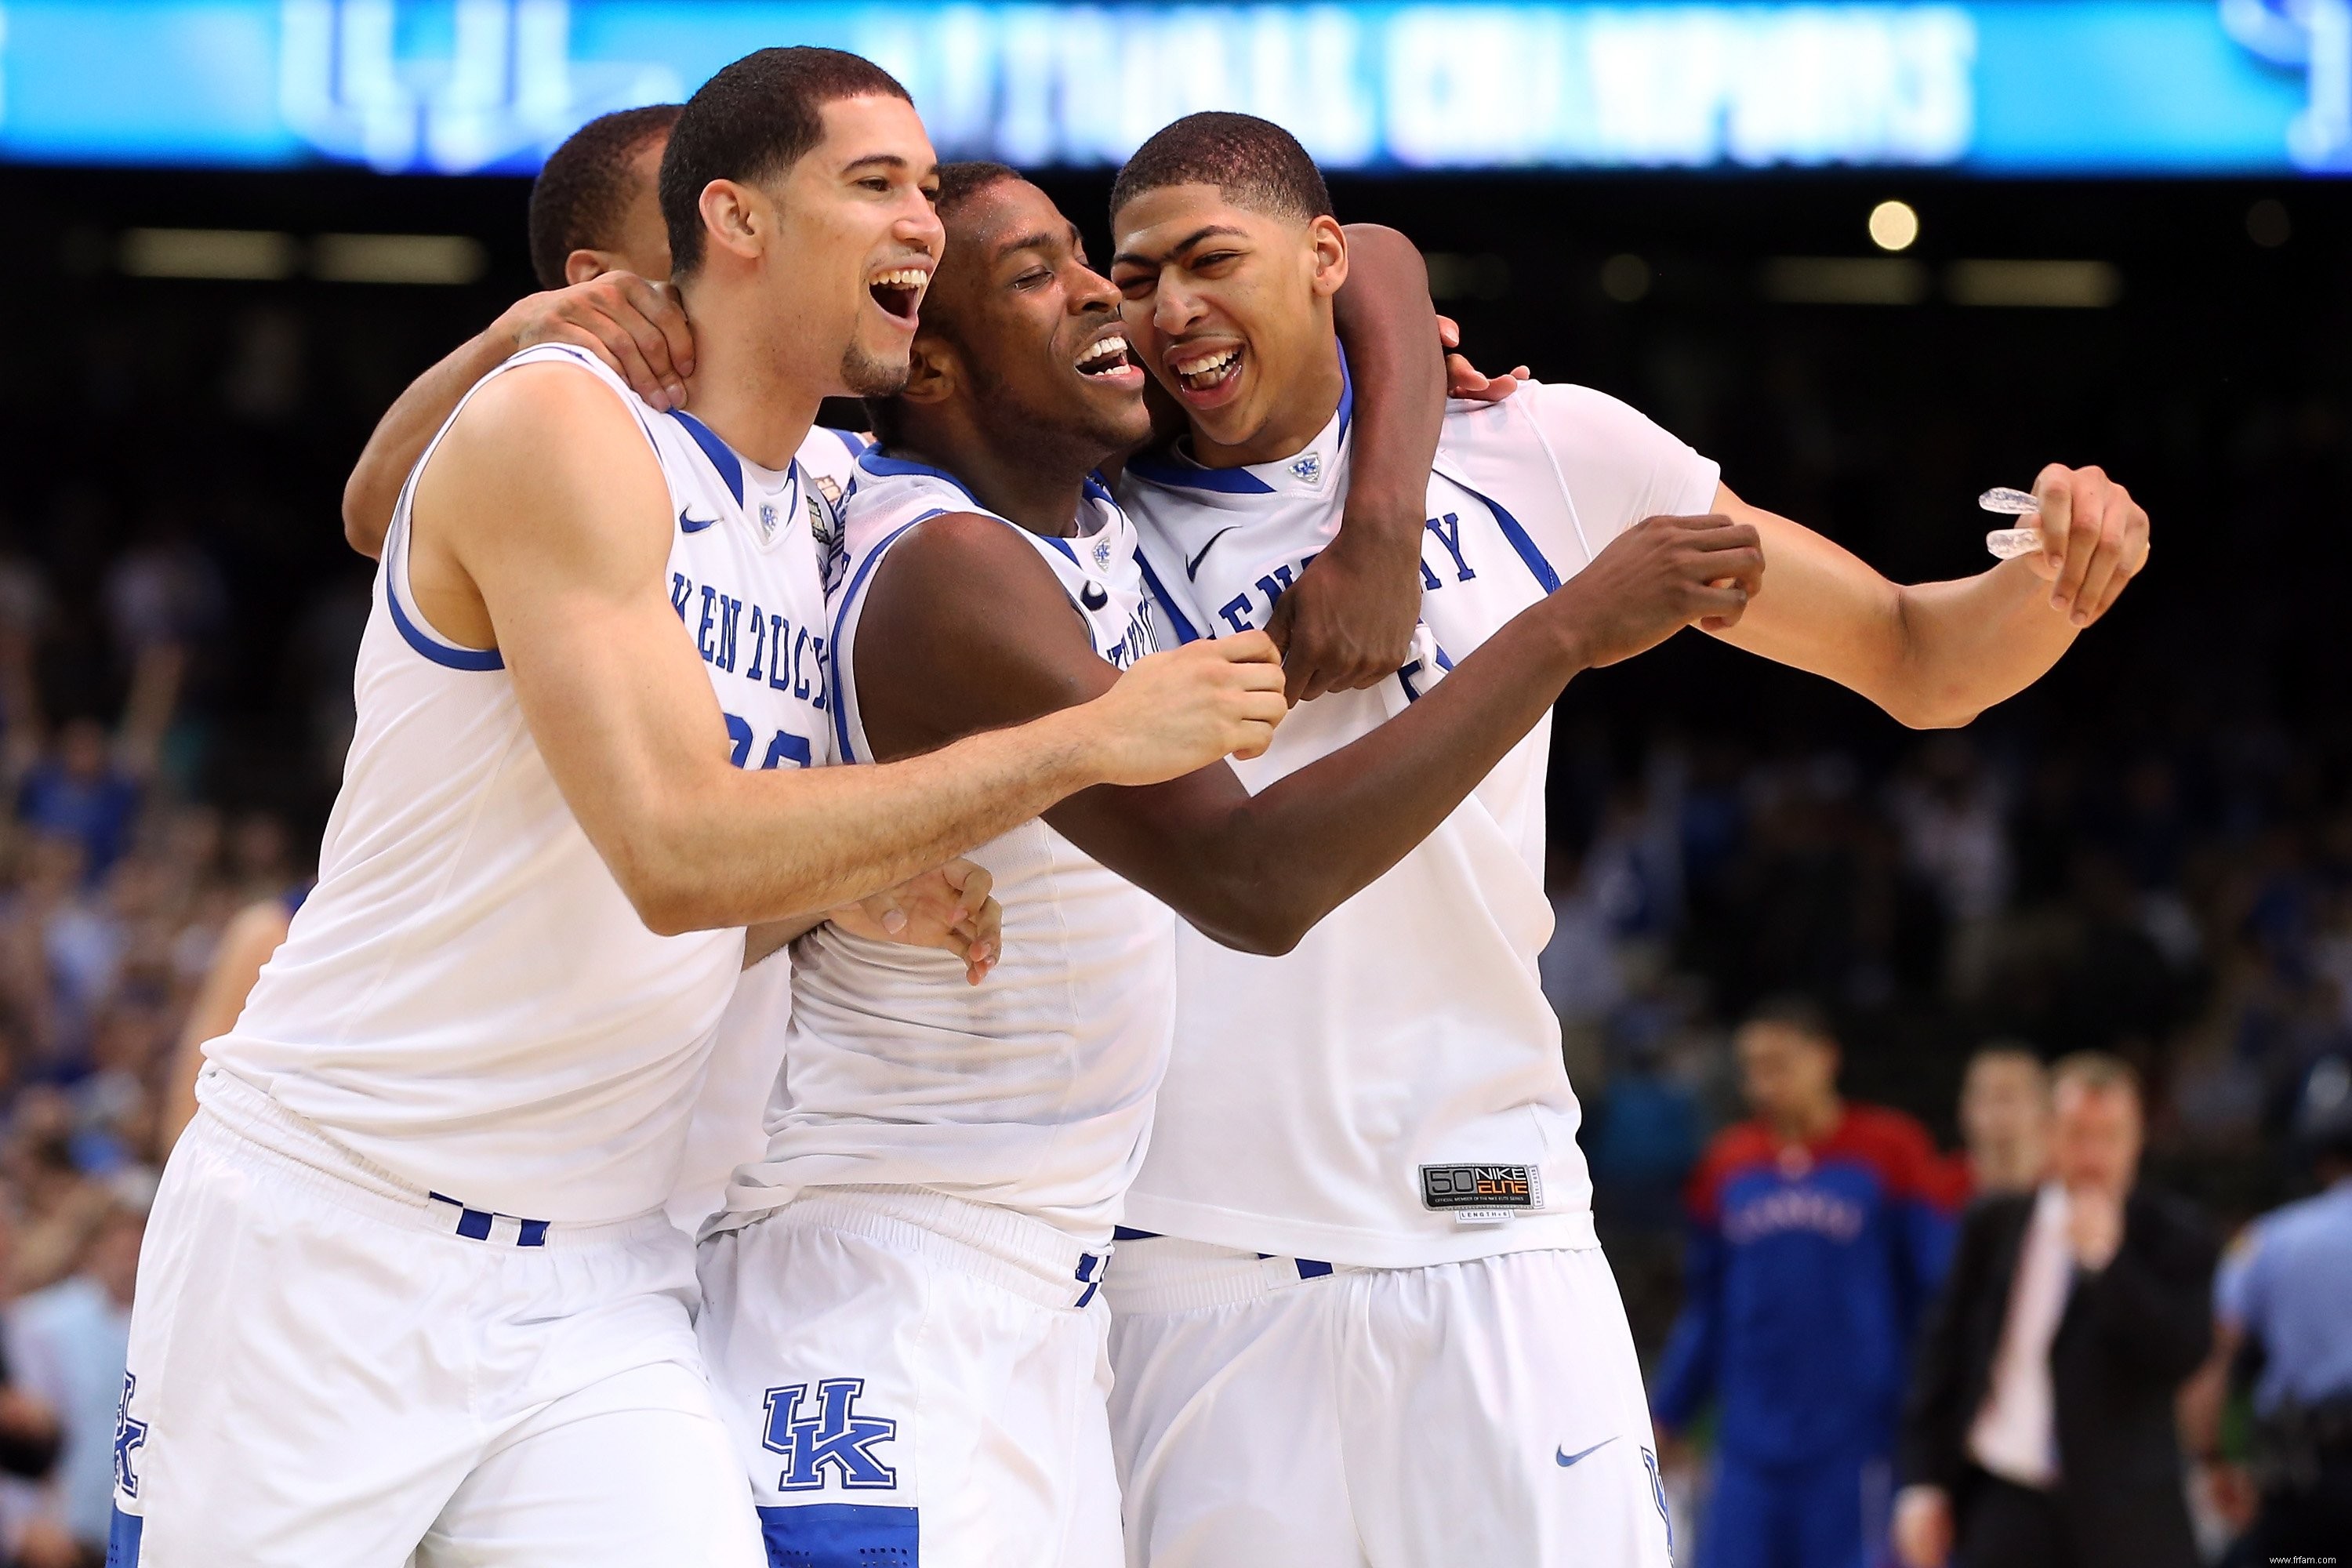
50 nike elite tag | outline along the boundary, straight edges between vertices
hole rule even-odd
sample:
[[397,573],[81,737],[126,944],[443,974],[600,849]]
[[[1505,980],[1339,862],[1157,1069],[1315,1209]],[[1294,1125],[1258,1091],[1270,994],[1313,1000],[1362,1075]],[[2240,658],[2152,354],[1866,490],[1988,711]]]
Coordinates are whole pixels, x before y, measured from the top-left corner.
[[1450,1213],[1460,1224],[1493,1224],[1510,1220],[1516,1214],[1543,1207],[1543,1189],[1539,1165],[1465,1163],[1419,1166],[1422,1205],[1432,1212]]

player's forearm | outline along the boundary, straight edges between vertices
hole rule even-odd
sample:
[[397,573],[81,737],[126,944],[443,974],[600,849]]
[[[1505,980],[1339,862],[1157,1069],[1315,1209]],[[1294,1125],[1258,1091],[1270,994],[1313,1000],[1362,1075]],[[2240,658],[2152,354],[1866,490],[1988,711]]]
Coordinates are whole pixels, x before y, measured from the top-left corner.
[[1437,828],[1546,714],[1587,659],[1560,602],[1546,600],[1520,614],[1402,713],[1355,742],[1237,804],[1176,858],[1192,884],[1189,899],[1162,894],[1207,934],[1229,946],[1273,953],[1286,952],[1331,910],[1390,869]]
[[346,538],[352,548],[372,560],[380,557],[402,487],[429,443],[467,391],[517,351],[513,334],[501,319],[436,363],[403,392],[375,427],[346,484],[341,505]]
[[664,934],[792,920],[841,906],[906,880],[1000,835],[1106,776],[1094,719],[1080,707],[1020,727],[973,736],[931,752],[891,763],[785,773],[732,771],[661,821],[625,837],[608,861],[647,926]]
[[1350,268],[1348,280],[1334,298],[1335,325],[1349,363],[1354,398],[1349,487],[1340,537],[1402,552],[1418,560],[1427,484],[1444,412],[1445,367],[1423,258],[1405,235],[1382,226],[1351,225],[1347,227]]
[[2026,688],[2052,668],[2079,634],[2064,613],[2051,606],[2049,586],[2021,561],[2010,561],[1969,579],[1899,588],[1895,598],[1901,652],[1886,692],[1874,698],[1898,720],[1916,728],[1956,728]]

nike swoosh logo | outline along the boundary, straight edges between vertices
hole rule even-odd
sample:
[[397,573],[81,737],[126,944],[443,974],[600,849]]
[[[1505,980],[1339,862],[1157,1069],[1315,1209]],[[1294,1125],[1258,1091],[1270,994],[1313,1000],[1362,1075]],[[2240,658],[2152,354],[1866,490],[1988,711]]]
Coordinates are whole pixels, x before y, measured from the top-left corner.
[[714,525],[718,521],[716,517],[698,520],[688,517],[687,509],[681,509],[678,518],[678,525],[682,532],[690,533],[698,532]]
[[1188,580],[1196,580],[1198,568],[1211,549],[1226,533],[1234,531],[1242,525],[1235,524],[1222,529],[1208,541],[1198,553],[1187,560],[1186,566]]
[[1571,1456],[1561,1449],[1556,1448],[1556,1462],[1562,1468],[1571,1467],[1594,1452],[1617,1439],[1613,1436]]

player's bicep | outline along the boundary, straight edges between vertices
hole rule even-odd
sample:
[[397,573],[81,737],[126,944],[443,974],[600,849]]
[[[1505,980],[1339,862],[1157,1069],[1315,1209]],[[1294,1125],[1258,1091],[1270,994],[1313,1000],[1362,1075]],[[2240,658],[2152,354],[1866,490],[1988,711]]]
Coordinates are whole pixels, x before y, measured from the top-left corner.
[[1801,524],[1740,500],[1727,486],[1717,485],[1711,510],[1758,529],[1766,568],[1761,587],[1735,627],[1710,634],[1772,661],[1828,678],[1866,695],[1883,688],[1900,657],[1899,595],[1894,585],[1851,552]]
[[877,761],[896,760],[979,732],[1015,725],[1090,700],[1113,685],[1118,673],[1092,649],[1085,626],[1050,566],[1007,523],[974,514],[958,513],[924,520],[894,544],[876,565],[851,651],[859,716]]
[[[1096,652],[1058,580],[1035,550],[1000,521],[968,513],[929,519],[897,543],[877,566],[854,649],[859,714],[878,760],[888,761],[983,731],[1022,723],[1097,697],[1116,681],[1118,672]],[[1050,823],[1087,854],[1161,897],[1180,890],[1170,880],[1187,845],[1198,848],[1213,826],[1249,798],[1229,766],[1222,763],[1148,789],[1099,786],[1071,796],[1045,815]]]
[[532,737],[584,831],[615,867],[627,837],[682,792],[686,779],[724,764],[727,741],[714,693],[665,591],[670,530],[667,488],[651,449],[617,396],[582,373],[552,365],[528,383],[529,369],[509,373],[468,406],[426,471],[437,483],[419,496],[418,517],[433,526],[480,599]]

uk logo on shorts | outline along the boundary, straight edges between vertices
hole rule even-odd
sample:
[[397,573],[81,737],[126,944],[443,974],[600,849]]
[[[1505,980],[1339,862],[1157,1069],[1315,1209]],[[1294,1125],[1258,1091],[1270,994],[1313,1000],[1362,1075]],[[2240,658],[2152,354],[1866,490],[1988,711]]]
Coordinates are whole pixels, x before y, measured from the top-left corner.
[[1654,1504],[1666,1528],[1668,1560],[1671,1565],[1673,1554],[1673,1537],[1671,1515],[1656,1454],[1645,1446],[1641,1451],[1648,1477]]
[[135,1467],[135,1457],[146,1441],[148,1424],[131,1419],[129,1405],[135,1391],[135,1377],[126,1373],[118,1410],[113,1446],[114,1479],[117,1489],[126,1497],[138,1497],[139,1486]]
[[809,1385],[804,1384],[771,1388],[765,1392],[766,1423],[762,1446],[786,1460],[777,1485],[782,1491],[820,1490],[826,1483],[828,1469],[836,1472],[843,1488],[853,1490],[890,1489],[897,1486],[897,1471],[876,1458],[874,1447],[895,1437],[897,1421],[857,1414],[855,1407],[864,1390],[863,1378],[826,1379],[816,1384],[815,1413],[806,1416],[802,1414]]

